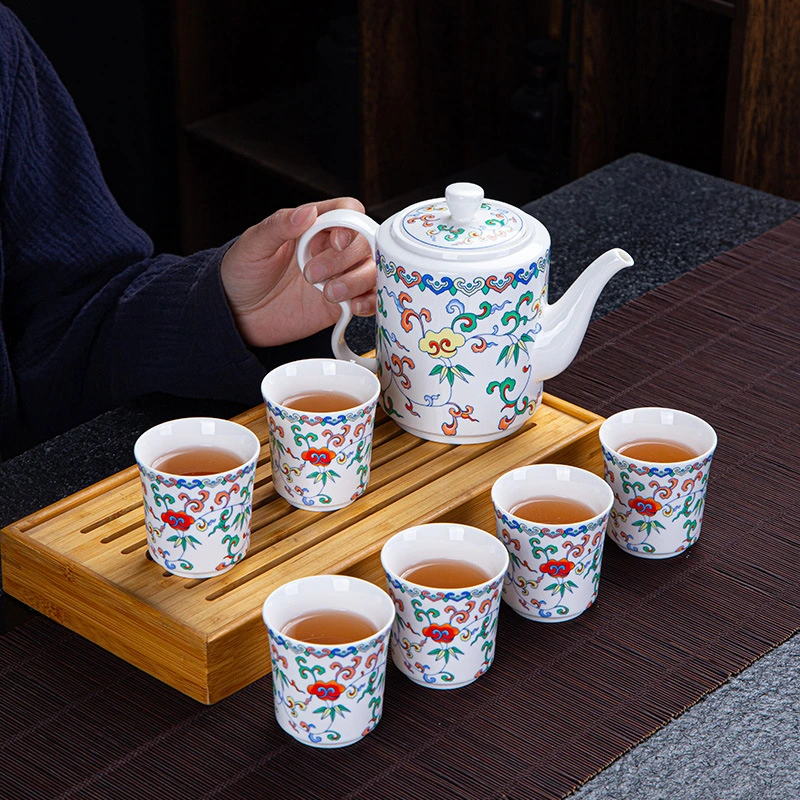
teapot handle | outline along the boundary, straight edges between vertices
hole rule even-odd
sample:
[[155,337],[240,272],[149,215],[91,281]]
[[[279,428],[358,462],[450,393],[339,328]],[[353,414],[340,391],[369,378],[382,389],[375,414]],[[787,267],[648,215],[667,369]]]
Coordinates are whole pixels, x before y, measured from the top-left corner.
[[[344,227],[355,231],[364,235],[370,246],[373,258],[377,260],[376,251],[376,233],[380,225],[364,214],[350,209],[337,209],[322,214],[306,232],[299,239],[297,249],[297,260],[301,273],[310,258],[310,241],[321,230],[332,227]],[[332,349],[336,358],[357,363],[375,373],[378,369],[377,359],[360,356],[354,353],[346,343],[344,334],[348,324],[353,317],[350,301],[346,300],[339,303],[342,313],[333,330],[331,341]],[[325,282],[314,285],[321,291]]]

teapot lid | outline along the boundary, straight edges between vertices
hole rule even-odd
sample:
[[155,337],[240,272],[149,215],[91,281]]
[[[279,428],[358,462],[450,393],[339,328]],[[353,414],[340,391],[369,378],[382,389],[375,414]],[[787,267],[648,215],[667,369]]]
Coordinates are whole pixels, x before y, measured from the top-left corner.
[[532,219],[515,207],[485,199],[483,189],[473,183],[454,183],[447,187],[445,197],[410,206],[395,217],[392,227],[393,236],[405,246],[430,257],[448,259],[492,258],[519,249],[529,242],[534,233],[529,223]]

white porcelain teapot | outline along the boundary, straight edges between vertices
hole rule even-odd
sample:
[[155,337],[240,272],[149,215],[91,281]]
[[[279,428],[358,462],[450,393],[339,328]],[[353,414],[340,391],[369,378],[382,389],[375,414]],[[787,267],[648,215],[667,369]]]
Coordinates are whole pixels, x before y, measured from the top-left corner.
[[634,261],[624,250],[610,249],[588,266],[562,298],[550,306],[546,301],[551,248],[549,232],[537,219],[508,204],[485,199],[481,187],[467,182],[447,186],[446,197],[412,205],[379,225],[361,212],[339,209],[321,215],[298,243],[298,260],[301,270],[309,259],[309,242],[322,228],[346,227],[365,235],[371,246],[377,267],[376,358],[365,358],[350,351],[343,334],[352,314],[349,302],[342,303],[342,315],[333,332],[332,347],[337,358],[358,362],[379,374],[382,407],[400,427],[421,438],[454,444],[481,443],[504,437],[518,430],[541,403],[542,381],[560,373],[571,363],[581,343],[599,293],[614,274]]

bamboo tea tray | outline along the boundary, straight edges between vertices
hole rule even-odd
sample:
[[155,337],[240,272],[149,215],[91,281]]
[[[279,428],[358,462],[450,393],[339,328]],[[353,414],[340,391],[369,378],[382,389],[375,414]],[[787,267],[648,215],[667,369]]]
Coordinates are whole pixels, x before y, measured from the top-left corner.
[[[409,525],[441,520],[466,523],[494,532],[490,490],[495,478],[509,469],[539,461],[567,463],[603,473],[597,430],[604,418],[546,394],[542,406],[516,435],[488,444],[456,446],[425,441],[404,432],[384,414],[378,416],[374,437],[370,483],[367,492],[348,508],[326,513],[294,509],[273,490],[268,445],[263,448],[256,475],[250,551],[244,560],[227,573],[202,581],[173,576],[148,559],[138,469],[133,466],[5,528],[0,534],[4,590],[13,596],[198,701],[211,705],[270,672],[268,638],[260,616],[263,601],[273,589],[289,580],[310,574],[345,573],[384,585],[378,554],[385,539]],[[257,407],[236,418],[267,444],[268,431],[263,408]]]

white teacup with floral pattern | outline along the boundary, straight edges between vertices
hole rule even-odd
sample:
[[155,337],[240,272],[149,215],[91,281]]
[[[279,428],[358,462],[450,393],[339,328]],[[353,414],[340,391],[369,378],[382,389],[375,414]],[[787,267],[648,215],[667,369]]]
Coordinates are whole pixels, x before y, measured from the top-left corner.
[[[318,748],[334,748],[354,744],[373,730],[381,718],[387,655],[394,612],[391,600],[383,590],[369,582],[341,575],[320,575],[297,579],[278,588],[269,595],[263,604],[262,617],[269,634],[275,714],[279,725],[298,741]],[[321,611],[341,610],[367,618],[375,630],[374,634],[361,640],[335,645],[310,644],[282,633],[291,621]]]
[[[348,506],[365,491],[368,484],[375,414],[380,388],[379,381],[373,373],[358,364],[334,359],[307,359],[284,364],[266,375],[261,384],[269,429],[273,480],[276,491],[293,506],[312,511],[329,511]],[[338,412],[315,413],[295,410],[283,404],[287,398],[318,391],[343,393],[356,399],[353,406]]]
[[[388,590],[397,611],[392,633],[392,655],[395,666],[415,683],[435,689],[457,688],[471,683],[487,671],[493,662],[502,583],[508,564],[508,554],[494,536],[472,526],[444,523],[429,523],[406,529],[391,537],[382,548],[381,561],[387,578]],[[418,584],[402,576],[413,567],[442,560],[468,562],[488,574],[487,579],[475,585],[445,589]]]
[[[608,418],[600,428],[600,439],[603,452],[605,477],[614,492],[614,503],[608,528],[609,537],[626,552],[642,558],[661,559],[677,555],[695,543],[699,537],[710,467],[717,440],[715,430],[701,418],[683,411],[657,407],[647,407],[622,411]],[[675,442],[695,452],[697,456],[682,461],[668,462],[647,461],[621,454],[619,450],[628,444],[642,440]]]
[[[229,420],[209,418],[185,418],[162,423],[143,433],[134,445],[134,454],[140,471],[149,554],[154,560],[170,573],[189,578],[208,578],[226,571],[245,557],[249,546],[253,483],[260,447],[259,439],[247,428]],[[207,447],[223,450],[235,456],[241,465],[224,472],[199,476],[171,474],[152,465],[169,453]]]
[[[510,554],[510,564],[503,587],[503,600],[521,616],[540,622],[559,622],[573,619],[581,614],[595,602],[598,592],[605,532],[613,499],[612,491],[601,478],[586,470],[571,466],[554,464],[536,464],[512,470],[499,478],[493,485],[492,494],[498,538],[502,540]],[[560,525],[536,523],[515,515],[512,511],[521,504],[536,498],[563,498],[580,502],[591,509],[591,516],[578,522]]]

